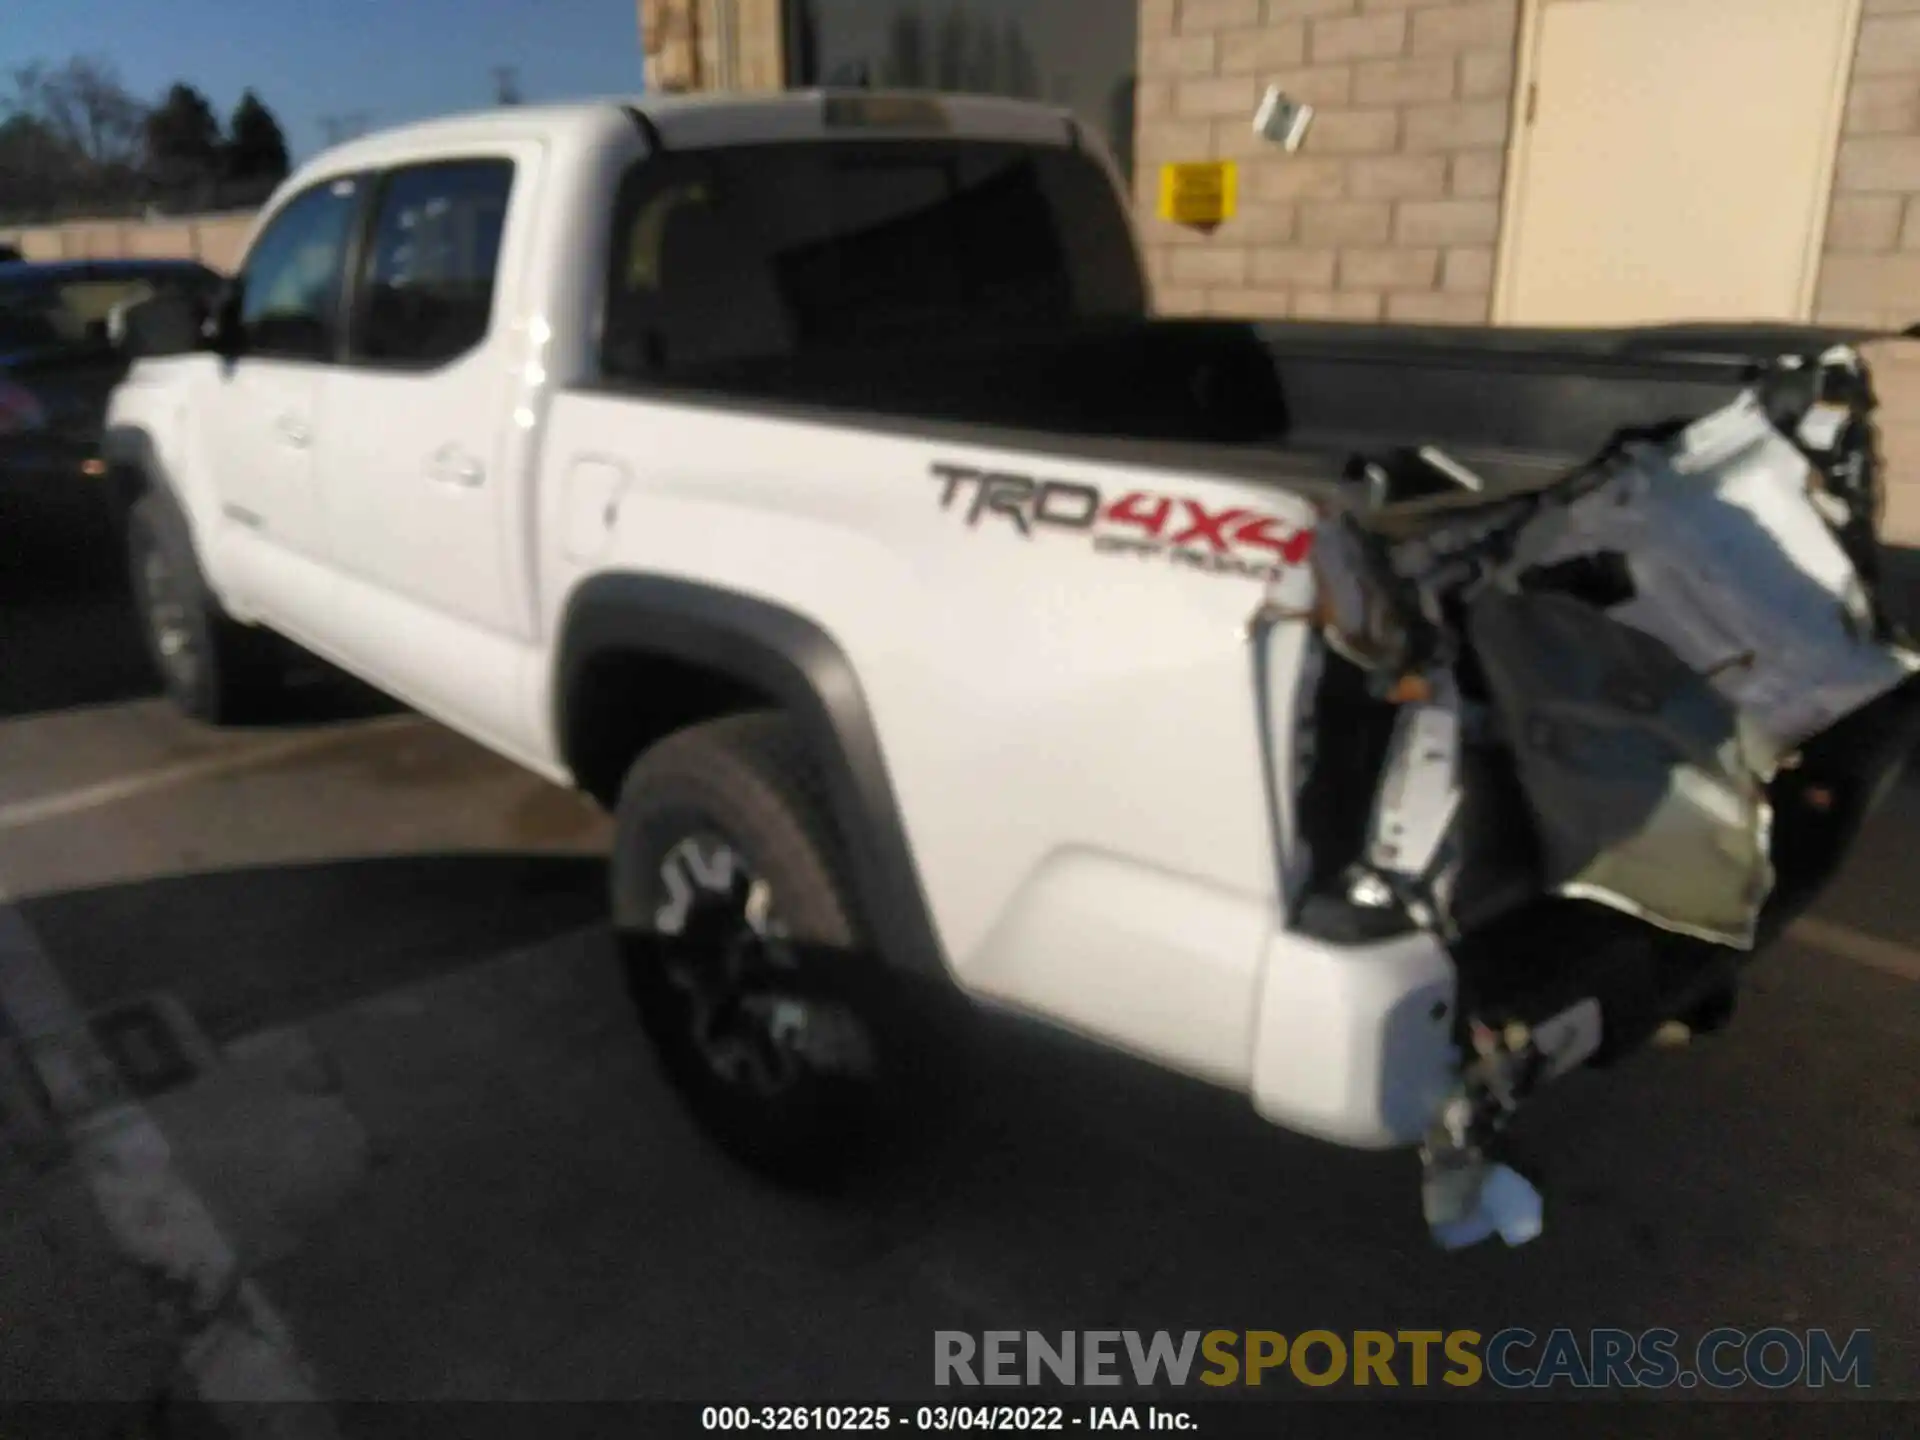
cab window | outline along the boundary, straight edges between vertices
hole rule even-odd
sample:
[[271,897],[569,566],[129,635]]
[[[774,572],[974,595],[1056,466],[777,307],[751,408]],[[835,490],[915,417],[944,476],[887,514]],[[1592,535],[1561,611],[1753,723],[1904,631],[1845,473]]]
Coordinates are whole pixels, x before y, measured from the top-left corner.
[[347,178],[323,182],[297,195],[277,212],[252,247],[239,282],[239,319],[247,355],[316,360],[330,358],[336,336],[343,262],[358,196],[358,180]]
[[923,338],[991,335],[1082,321],[1138,317],[1145,311],[1144,285],[1121,199],[1104,169],[1085,153],[1064,149],[959,140],[747,146],[663,154],[640,161],[623,183],[616,209],[601,359],[608,378],[690,377],[736,362],[796,356]]
[[507,160],[477,159],[431,163],[393,171],[383,179],[359,279],[349,359],[364,362],[418,367],[443,365],[477,346],[489,331],[502,236],[513,182],[513,165]]

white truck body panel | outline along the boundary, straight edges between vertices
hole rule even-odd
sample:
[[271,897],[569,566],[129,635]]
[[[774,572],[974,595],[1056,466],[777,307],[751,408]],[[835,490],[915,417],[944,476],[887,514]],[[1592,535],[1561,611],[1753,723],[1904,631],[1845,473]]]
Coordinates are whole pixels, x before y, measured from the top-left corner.
[[[1263,586],[1207,575],[1181,586],[1141,586],[1137,566],[1064,536],[1000,545],[942,511],[932,463],[950,462],[1118,487],[1176,488],[1215,507],[1277,510],[1275,497],[1193,478],[910,439],[694,405],[568,394],[556,400],[548,440],[557,477],[591,465],[598,489],[616,487],[615,521],[592,564],[566,558],[567,523],[549,528],[541,556],[550,624],[580,580],[604,567],[694,578],[793,607],[821,621],[862,675],[939,937],[955,973],[971,991],[1035,1009],[1200,1072],[1244,1081],[1251,1064],[1249,1029],[1264,939],[1277,919],[1272,843],[1245,626]],[[1187,895],[1147,928],[1142,894]],[[1298,502],[1282,511],[1291,524],[1311,524]]]

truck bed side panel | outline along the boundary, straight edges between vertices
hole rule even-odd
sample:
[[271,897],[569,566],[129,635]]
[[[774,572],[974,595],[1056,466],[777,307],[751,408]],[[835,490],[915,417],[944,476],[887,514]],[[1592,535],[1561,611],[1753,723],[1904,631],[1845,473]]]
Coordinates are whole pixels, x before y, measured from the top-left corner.
[[[1261,947],[1277,909],[1275,853],[1245,624],[1268,581],[1206,561],[1220,540],[1263,560],[1302,594],[1301,538],[1314,523],[1310,506],[1285,493],[1188,475],[634,398],[564,393],[549,418],[547,475],[561,522],[543,547],[543,610],[556,625],[574,588],[590,574],[621,570],[680,577],[778,602],[823,626],[859,673],[943,951],[969,991],[1073,1018],[1083,1028],[1221,1079],[1245,1080]],[[1143,535],[1155,517],[1165,538],[1200,529],[1185,562],[1171,554],[1096,548]]]

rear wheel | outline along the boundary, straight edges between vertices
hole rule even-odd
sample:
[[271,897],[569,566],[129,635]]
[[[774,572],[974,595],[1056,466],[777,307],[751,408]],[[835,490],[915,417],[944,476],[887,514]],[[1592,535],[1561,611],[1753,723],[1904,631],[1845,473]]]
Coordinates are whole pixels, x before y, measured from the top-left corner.
[[613,913],[632,994],[660,1066],[704,1129],[733,1156],[783,1183],[817,1184],[841,1177],[869,1152],[881,1128],[884,1090],[900,1069],[898,1007],[868,949],[843,872],[838,841],[808,757],[788,721],[777,714],[750,714],[700,725],[663,740],[633,764],[619,798],[611,873]]
[[133,503],[126,525],[132,594],[149,656],[171,701],[187,715],[215,725],[253,718],[273,699],[284,672],[284,654],[275,636],[240,624],[221,609],[199,568],[185,521],[167,498],[150,492]]

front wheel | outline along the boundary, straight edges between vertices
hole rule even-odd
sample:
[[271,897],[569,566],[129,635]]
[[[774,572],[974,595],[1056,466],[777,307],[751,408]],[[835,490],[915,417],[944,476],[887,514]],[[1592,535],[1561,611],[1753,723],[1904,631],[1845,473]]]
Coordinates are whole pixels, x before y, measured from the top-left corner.
[[132,593],[148,654],[171,701],[185,714],[213,725],[250,719],[270,701],[283,675],[284,659],[275,636],[233,621],[219,605],[199,567],[185,520],[165,496],[149,492],[133,503],[127,518],[127,541]]
[[787,1183],[815,1184],[843,1177],[878,1137],[886,1088],[899,1069],[898,1033],[885,977],[870,955],[840,860],[840,846],[804,748],[785,717],[760,712],[702,724],[660,742],[633,764],[619,798],[611,873],[613,915],[631,992],[662,1071],[706,1131],[728,1152],[763,1174]]

